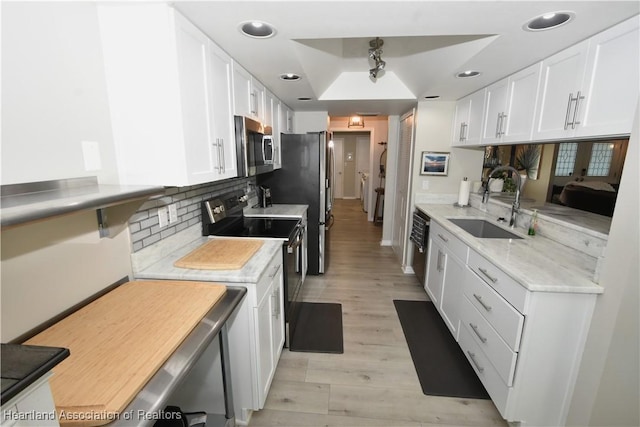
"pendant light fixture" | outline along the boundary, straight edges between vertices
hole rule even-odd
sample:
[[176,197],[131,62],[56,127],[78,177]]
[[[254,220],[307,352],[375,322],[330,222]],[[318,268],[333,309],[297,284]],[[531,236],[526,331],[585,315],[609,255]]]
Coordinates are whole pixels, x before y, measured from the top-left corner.
[[374,66],[369,70],[370,78],[375,79],[383,72],[386,65],[386,62],[382,60],[381,56],[383,52],[381,48],[385,42],[381,39],[377,37],[370,41],[369,58],[374,61]]
[[355,115],[350,117],[348,123],[348,128],[364,128],[364,121],[363,117]]

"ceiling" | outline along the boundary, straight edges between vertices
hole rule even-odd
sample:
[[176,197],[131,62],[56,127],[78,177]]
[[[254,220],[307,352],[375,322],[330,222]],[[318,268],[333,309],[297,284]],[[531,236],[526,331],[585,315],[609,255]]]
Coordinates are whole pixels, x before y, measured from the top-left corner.
[[[492,83],[640,12],[640,1],[372,1],[177,1],[174,6],[225,50],[279,98],[296,111],[328,111],[330,116],[344,116],[359,113],[402,114],[427,96],[439,96],[441,100],[454,100]],[[555,29],[536,32],[524,31],[523,27],[530,19],[545,13],[569,10],[576,15],[570,22]],[[379,36],[384,41],[382,58],[386,63],[385,73],[374,80],[368,76],[372,63],[368,57],[369,41]],[[277,31],[275,36],[265,39],[250,38],[240,33],[239,24],[251,20],[259,20],[273,25]],[[462,79],[454,75],[468,69],[480,70],[480,76]],[[278,77],[284,73],[296,73],[302,77],[297,81],[284,81]],[[311,101],[299,101],[299,97],[310,97]]]

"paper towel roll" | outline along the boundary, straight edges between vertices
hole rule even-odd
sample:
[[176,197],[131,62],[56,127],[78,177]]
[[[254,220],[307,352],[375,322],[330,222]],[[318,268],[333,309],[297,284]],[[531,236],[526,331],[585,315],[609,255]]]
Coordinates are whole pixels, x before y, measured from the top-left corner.
[[463,206],[467,206],[469,201],[470,185],[471,185],[470,181],[469,181],[465,178],[460,184],[458,196],[458,205]]

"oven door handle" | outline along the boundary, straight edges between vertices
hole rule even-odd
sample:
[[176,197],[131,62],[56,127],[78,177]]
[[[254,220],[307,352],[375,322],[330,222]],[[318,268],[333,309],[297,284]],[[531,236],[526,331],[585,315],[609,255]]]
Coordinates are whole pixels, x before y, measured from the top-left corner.
[[298,234],[293,242],[287,246],[287,253],[292,254],[290,253],[294,253],[295,250],[301,246],[302,242],[301,234]]

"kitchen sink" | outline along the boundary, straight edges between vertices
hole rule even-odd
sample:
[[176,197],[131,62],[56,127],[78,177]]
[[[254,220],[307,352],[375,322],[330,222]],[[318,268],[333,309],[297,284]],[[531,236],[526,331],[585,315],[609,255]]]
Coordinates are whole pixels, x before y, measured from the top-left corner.
[[472,235],[479,238],[513,239],[521,239],[523,238],[498,226],[488,221],[481,219],[462,219],[454,218],[448,220],[450,221]]

